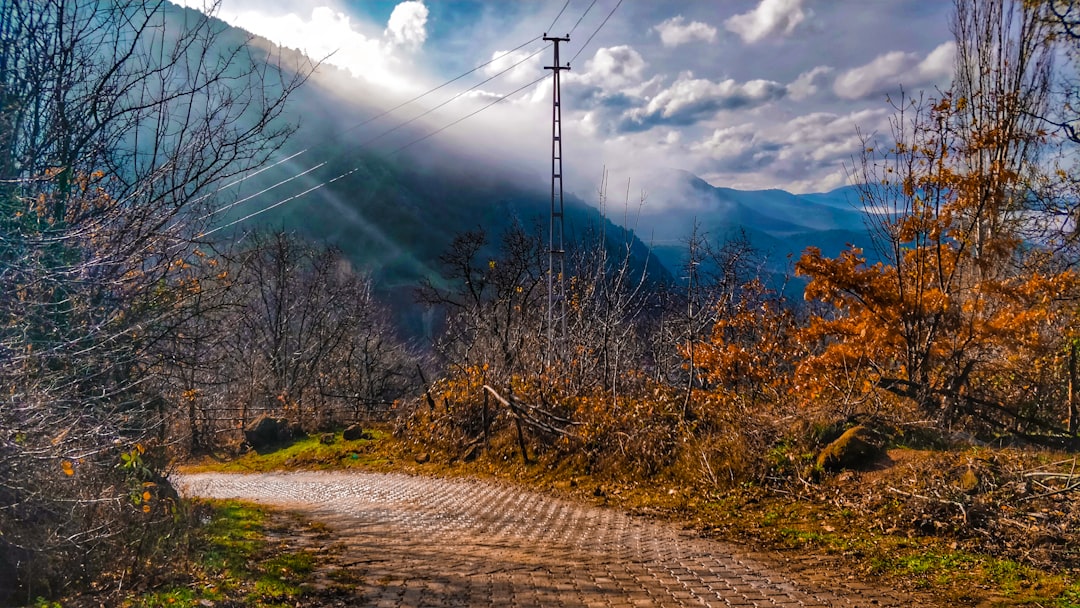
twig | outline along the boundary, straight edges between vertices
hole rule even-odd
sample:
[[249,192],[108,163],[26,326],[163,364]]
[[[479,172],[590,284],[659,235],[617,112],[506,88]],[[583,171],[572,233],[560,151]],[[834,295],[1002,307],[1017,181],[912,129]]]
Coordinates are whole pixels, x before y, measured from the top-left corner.
[[[510,409],[510,414],[522,422],[532,427],[540,430],[570,438],[576,437],[574,434],[537,419],[530,415],[530,411],[535,411],[547,415],[551,418],[562,422],[564,419],[539,409],[533,406],[516,403],[517,400],[508,400],[499,395],[494,389],[487,385],[483,385],[483,389],[487,391],[497,399],[502,404]],[[564,421],[569,425],[576,424],[570,421]]]
[[967,524],[968,520],[966,509],[961,502],[931,497],[902,491],[892,487],[888,487],[888,491],[901,495],[933,502],[952,505],[958,508],[962,515],[964,523]]
[[1077,482],[1060,489],[1041,494],[1028,496],[1020,498],[1021,502],[1054,496],[1057,495],[1069,493],[1075,490],[1080,490],[1080,481]]

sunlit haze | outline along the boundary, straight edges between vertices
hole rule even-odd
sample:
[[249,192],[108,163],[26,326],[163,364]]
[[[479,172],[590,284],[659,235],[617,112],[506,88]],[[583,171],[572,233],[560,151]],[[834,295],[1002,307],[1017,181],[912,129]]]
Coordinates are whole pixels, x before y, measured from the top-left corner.
[[[953,65],[954,48],[949,29],[949,3],[908,0],[884,3],[855,0],[756,0],[659,2],[592,0],[407,2],[223,0],[216,15],[231,24],[344,69],[358,80],[366,102],[383,110],[493,59],[491,64],[393,115],[401,122],[488,78],[493,78],[424,119],[429,130],[441,127],[549,73],[552,54],[538,38],[546,32],[572,37],[561,49],[563,61],[573,59],[570,72],[563,72],[563,113],[568,185],[584,193],[594,188],[605,165],[615,178],[644,180],[656,168],[686,169],[715,185],[744,189],[780,188],[795,192],[825,191],[846,183],[845,165],[862,147],[860,137],[885,132],[891,108],[887,100],[947,86]],[[491,148],[497,156],[542,167],[550,150],[551,80],[545,80],[439,134],[440,138]],[[190,7],[202,8],[203,0],[181,0]]]

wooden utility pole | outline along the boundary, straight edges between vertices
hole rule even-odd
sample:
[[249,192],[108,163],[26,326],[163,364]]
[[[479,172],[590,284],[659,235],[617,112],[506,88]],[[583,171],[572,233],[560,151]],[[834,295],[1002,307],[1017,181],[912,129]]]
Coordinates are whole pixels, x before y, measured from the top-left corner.
[[559,51],[561,42],[570,42],[569,34],[565,37],[549,37],[545,32],[543,40],[554,43],[554,65],[544,67],[553,71],[552,157],[551,198],[551,208],[549,234],[548,305],[547,317],[548,359],[553,360],[557,355],[555,325],[559,324],[558,342],[563,342],[566,331],[564,220],[562,148],[560,71],[571,69],[569,65],[560,65]]

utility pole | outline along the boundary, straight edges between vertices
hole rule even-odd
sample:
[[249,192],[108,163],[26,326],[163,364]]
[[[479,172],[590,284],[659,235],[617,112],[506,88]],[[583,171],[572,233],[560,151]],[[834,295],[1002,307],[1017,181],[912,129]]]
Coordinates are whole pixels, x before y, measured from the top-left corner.
[[563,184],[560,71],[571,69],[568,62],[565,66],[560,64],[559,51],[561,42],[570,42],[569,34],[565,37],[549,37],[545,32],[543,40],[554,43],[554,65],[544,67],[553,71],[552,159],[551,196],[551,208],[549,234],[548,304],[547,319],[548,358],[551,362],[558,351],[555,347],[556,342],[555,327],[556,322],[560,325],[558,340],[561,344],[565,339],[566,331],[564,218]]

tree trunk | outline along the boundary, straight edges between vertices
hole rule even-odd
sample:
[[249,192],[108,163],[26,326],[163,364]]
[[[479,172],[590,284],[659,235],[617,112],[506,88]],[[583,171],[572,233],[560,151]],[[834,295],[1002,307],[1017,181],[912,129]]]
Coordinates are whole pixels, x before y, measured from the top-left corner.
[[1076,398],[1077,380],[1077,344],[1075,340],[1071,342],[1069,349],[1068,370],[1067,401],[1068,405],[1068,431],[1070,436],[1076,437],[1080,428],[1080,408]]

